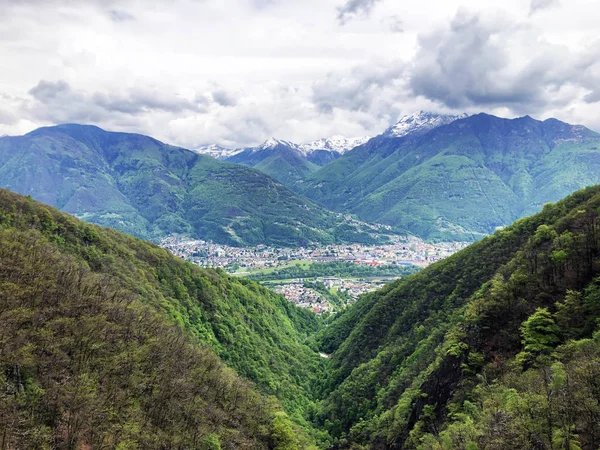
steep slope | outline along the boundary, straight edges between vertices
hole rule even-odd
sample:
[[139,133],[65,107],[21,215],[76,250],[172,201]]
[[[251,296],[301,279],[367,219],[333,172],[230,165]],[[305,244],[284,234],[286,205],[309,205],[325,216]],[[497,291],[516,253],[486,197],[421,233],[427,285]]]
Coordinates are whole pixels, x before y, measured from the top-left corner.
[[201,270],[175,258],[164,250],[112,230],[86,224],[32,200],[0,190],[0,441],[3,448],[69,449],[82,448],[152,449],[181,448],[295,448],[309,445],[273,399],[268,399],[224,364],[215,353],[219,353],[238,372],[256,381],[260,389],[287,399],[287,408],[299,418],[309,401],[310,379],[320,372],[321,358],[301,343],[305,333],[317,326],[315,318],[253,283],[234,280],[222,273]]
[[600,135],[582,127],[569,125],[553,119],[542,122],[526,117],[511,120],[480,114],[436,126],[435,115],[430,121],[433,129],[404,127],[400,135],[389,132],[373,139],[326,166],[296,185],[296,190],[334,210],[354,213],[364,220],[381,222],[403,228],[424,238],[443,239],[470,239],[493,232],[498,226],[506,226],[518,218],[539,211],[544,203],[557,200],[581,188],[600,182]]
[[337,318],[316,337],[323,352],[333,352],[331,369],[323,393],[323,409],[319,420],[335,435],[338,448],[422,448],[426,449],[481,448],[598,448],[600,432],[598,421],[600,393],[596,381],[600,375],[597,358],[600,353],[600,333],[594,334],[600,314],[600,186],[581,191],[556,204],[545,206],[542,212],[517,223],[414,275],[367,296]]
[[[323,371],[324,360],[304,343],[307,335],[315,331],[319,325],[314,313],[296,307],[284,298],[251,281],[231,277],[221,271],[205,270],[176,258],[163,249],[115,231],[84,223],[58,211],[4,190],[0,190],[0,225],[11,234],[30,236],[32,241],[48,241],[50,251],[83,267],[90,276],[114,286],[110,293],[122,291],[132,298],[150,307],[211,348],[231,367],[239,374],[255,382],[261,391],[278,397],[296,421],[303,422],[305,414],[313,408],[313,384]],[[2,259],[3,269],[10,273],[11,261]],[[19,285],[26,301],[28,295],[24,285]],[[27,244],[23,244],[24,258],[28,257]],[[3,243],[10,250],[9,240]]]
[[[175,233],[187,234],[197,238],[235,245],[271,244],[285,246],[306,245],[311,242],[351,241],[358,230],[339,216],[328,212],[256,170],[223,162],[183,149],[170,146],[146,136],[124,133],[111,133],[92,126],[62,125],[37,130],[24,136],[0,138],[0,186],[28,195],[88,221],[115,228],[140,237],[152,239]],[[364,234],[359,233],[357,239],[364,240]]]

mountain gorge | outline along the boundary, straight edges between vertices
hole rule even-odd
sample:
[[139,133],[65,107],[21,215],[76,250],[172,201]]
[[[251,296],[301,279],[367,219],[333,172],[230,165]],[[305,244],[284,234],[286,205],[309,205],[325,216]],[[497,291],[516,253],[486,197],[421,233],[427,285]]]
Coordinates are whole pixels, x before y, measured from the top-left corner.
[[282,246],[298,246],[316,242],[347,242],[369,240],[368,230],[309,201],[257,170],[224,162],[180,148],[167,145],[149,137],[135,134],[108,132],[93,126],[69,124],[38,129],[24,136],[0,138],[0,186],[28,195],[88,221],[115,228],[145,239],[156,239],[175,233],[232,245],[272,244]]
[[600,183],[600,135],[583,127],[570,125],[551,118],[543,122],[527,117],[509,120],[483,114],[471,116],[440,116],[422,112],[403,119],[385,133],[356,148],[295,184],[294,189],[333,210],[355,214],[363,220],[389,224],[426,239],[473,240],[511,223],[516,219],[539,211],[544,203],[558,200],[580,188]]
[[[201,269],[174,257],[164,250],[113,230],[84,223],[25,197],[0,190],[0,366],[0,429],[5,448],[75,448],[104,445],[109,448],[250,448],[425,449],[486,448],[595,449],[600,443],[600,392],[597,381],[600,377],[600,186],[580,191],[430,267],[365,296],[323,326],[311,312],[301,310],[252,281],[232,278],[223,272]],[[236,372],[226,369],[219,357]]]

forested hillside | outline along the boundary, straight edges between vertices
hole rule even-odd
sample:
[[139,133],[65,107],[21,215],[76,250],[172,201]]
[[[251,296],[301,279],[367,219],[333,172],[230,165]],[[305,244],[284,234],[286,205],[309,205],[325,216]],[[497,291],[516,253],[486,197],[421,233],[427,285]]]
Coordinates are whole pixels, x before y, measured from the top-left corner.
[[[0,373],[0,427],[5,433],[2,448],[80,448],[83,444],[99,448],[103,443],[110,448],[215,448],[200,443],[213,439],[241,448],[265,448],[276,439],[298,441],[291,423],[278,409],[277,402],[263,398],[263,393],[276,396],[295,420],[306,425],[304,417],[314,410],[313,385],[323,372],[324,360],[303,342],[319,326],[315,314],[300,309],[256,283],[229,277],[226,273],[202,269],[172,256],[166,250],[110,229],[88,224],[29,199],[0,189]],[[256,383],[256,388],[225,367],[215,353],[240,375]],[[284,433],[278,439],[272,433]]]
[[324,400],[319,422],[335,436],[337,448],[376,448],[469,449],[483,448],[596,449],[600,443],[600,390],[598,384],[600,377],[600,335],[597,331],[600,314],[600,186],[583,190],[556,204],[546,205],[541,213],[523,220],[424,270],[365,297],[316,336],[322,351],[333,352],[332,363],[322,394]]
[[224,162],[180,148],[167,145],[150,137],[136,134],[108,132],[94,126],[68,124],[38,129],[24,136],[0,137],[0,186],[49,204],[89,222],[111,227],[145,239],[156,239],[177,233],[209,241],[238,246],[264,244],[283,246],[302,246],[314,242],[319,243],[375,241],[364,228],[320,207],[257,170]]
[[[321,328],[315,316],[248,280],[233,279],[223,272],[205,270],[175,258],[164,250],[116,231],[84,223],[23,196],[0,190],[0,373],[0,435],[5,448],[241,448],[303,449],[315,443],[323,448],[382,449],[474,449],[478,448],[595,449],[600,445],[600,329],[600,186],[580,191],[432,266],[367,295]],[[316,348],[332,357],[319,357]]]
[[411,232],[425,239],[454,240],[475,240],[494,232],[497,227],[510,225],[514,220],[540,211],[543,204],[561,199],[577,190],[600,182],[600,135],[584,127],[572,125],[553,119],[538,121],[528,116],[515,119],[505,119],[485,114],[478,114],[421,132],[409,133],[401,136],[381,135],[345,154],[295,185],[297,191],[335,211],[353,213],[363,220],[388,224]]

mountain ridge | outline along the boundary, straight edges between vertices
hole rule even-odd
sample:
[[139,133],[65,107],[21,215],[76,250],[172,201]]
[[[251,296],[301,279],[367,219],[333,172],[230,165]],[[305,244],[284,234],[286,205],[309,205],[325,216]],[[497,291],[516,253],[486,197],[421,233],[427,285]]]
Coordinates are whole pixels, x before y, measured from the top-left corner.
[[94,126],[65,124],[53,127],[43,127],[25,135],[0,139],[0,186],[28,195],[89,221],[116,228],[141,237],[155,238],[176,233],[233,245],[246,245],[266,242],[282,246],[301,246],[316,242],[329,242],[370,238],[339,215],[329,212],[257,170],[225,162],[181,148],[165,144],[153,138],[138,134],[109,132]]
[[258,145],[253,147],[228,148],[217,144],[210,144],[198,147],[193,151],[203,154],[207,154],[218,159],[226,159],[248,150],[260,150],[269,148],[273,148],[279,144],[284,145],[301,152],[308,158],[315,152],[322,151],[333,152],[340,155],[367,141],[371,137],[361,137],[349,138],[339,135],[335,135],[328,138],[323,138],[306,143],[298,144],[290,141],[279,139],[273,137]]
[[499,226],[506,226],[518,218],[538,211],[545,202],[557,200],[579,189],[599,182],[600,135],[579,125],[570,125],[555,119],[537,121],[528,116],[515,119],[503,119],[482,113],[452,121],[425,132],[398,137],[381,135],[358,147],[296,183],[295,190],[335,211],[355,214],[363,220],[380,222],[407,230],[423,238],[456,240],[469,239],[491,233]]

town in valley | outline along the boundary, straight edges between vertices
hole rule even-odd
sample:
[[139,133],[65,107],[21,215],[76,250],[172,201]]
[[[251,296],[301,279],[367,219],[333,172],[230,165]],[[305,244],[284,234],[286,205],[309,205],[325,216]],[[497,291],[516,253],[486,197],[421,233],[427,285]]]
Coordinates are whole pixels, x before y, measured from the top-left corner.
[[[358,299],[360,295],[378,289],[388,282],[398,279],[398,275],[379,275],[379,268],[411,268],[415,271],[451,255],[467,246],[469,242],[449,242],[429,243],[412,236],[400,237],[395,235],[388,244],[378,245],[350,244],[325,245],[308,247],[284,248],[262,245],[251,247],[236,247],[173,235],[162,240],[159,244],[174,254],[202,267],[211,268],[220,268],[235,276],[251,277],[284,296],[290,301],[302,307],[310,308],[318,314],[337,311]],[[312,264],[316,266],[339,262],[372,268],[368,276],[331,276],[312,273],[311,277],[301,277],[274,279],[265,275],[272,274],[283,269],[295,266],[308,267]]]

